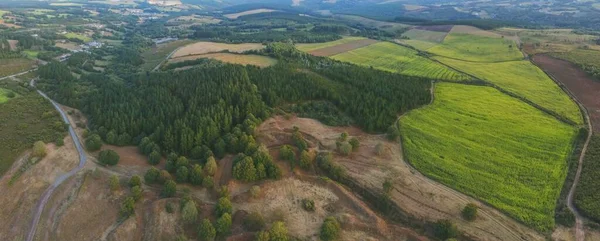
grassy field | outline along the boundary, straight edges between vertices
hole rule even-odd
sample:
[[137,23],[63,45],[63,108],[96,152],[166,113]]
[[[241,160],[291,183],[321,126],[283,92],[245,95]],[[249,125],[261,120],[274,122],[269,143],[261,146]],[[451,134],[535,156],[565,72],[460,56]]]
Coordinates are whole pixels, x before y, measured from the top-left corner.
[[592,66],[600,70],[600,51],[592,50],[576,49],[570,52],[560,53],[550,53],[551,56],[569,61],[578,65],[587,65]]
[[425,51],[437,45],[437,43],[430,42],[418,40],[408,39],[401,39],[396,41],[401,44],[410,46],[422,51]]
[[478,63],[455,60],[446,58],[436,57],[436,59],[447,65],[465,72],[487,81],[495,84],[504,89],[529,100],[566,118],[573,121],[578,124],[583,123],[582,117],[576,104],[539,68],[535,66],[528,61],[514,61],[495,63]]
[[212,53],[214,54],[209,54],[189,56],[178,58],[175,60],[170,60],[169,63],[173,63],[180,62],[188,60],[193,60],[203,58],[207,58],[214,59],[228,63],[246,65],[252,65],[262,67],[268,67],[276,64],[277,60],[269,57],[257,55],[247,55],[227,53]]
[[3,103],[4,103],[11,99],[11,98],[8,97],[8,94],[13,92],[11,91],[6,89],[0,88],[0,104]]
[[23,53],[24,53],[28,56],[26,57],[33,58],[37,58],[37,57],[39,53],[39,51],[28,50],[24,50]]
[[576,134],[576,129],[518,100],[489,87],[444,83],[436,84],[434,104],[410,112],[401,118],[400,123],[405,154],[409,162],[420,171],[437,180],[460,191],[485,201],[511,215],[517,219],[539,230],[551,230],[554,226],[554,210],[566,173],[566,159],[571,151],[571,146]]
[[334,41],[321,43],[301,44],[297,44],[296,47],[299,50],[306,52],[314,51],[315,50],[334,46],[351,42],[358,40],[367,39],[363,37],[344,37],[344,38]]
[[25,71],[31,69],[33,65],[35,62],[32,60],[24,58],[19,58],[15,59],[0,59],[0,77],[8,76]]
[[195,42],[195,43],[187,45],[181,48],[172,55],[172,58],[185,57],[183,56],[195,55],[219,52],[227,50],[230,52],[240,53],[251,50],[259,50],[264,48],[263,44],[251,43],[233,44],[210,42]]
[[58,114],[49,102],[34,92],[30,92],[13,99],[0,105],[0,136],[2,136],[2,145],[0,145],[0,176],[4,174],[11,166],[17,157],[32,146],[35,141],[41,140],[47,143],[52,142],[59,137],[64,137],[66,132],[57,127],[64,128],[62,123]]
[[600,200],[600,177],[600,135],[594,135],[588,147],[583,165],[583,167],[580,181],[577,187],[574,198],[575,204],[578,208],[580,210],[587,216],[600,223]]
[[69,38],[74,38],[79,39],[85,42],[90,42],[92,39],[89,37],[81,34],[73,33],[72,32],[64,35],[65,37],[71,39]]
[[500,38],[492,38],[468,34],[450,33],[445,39],[443,43],[427,50],[429,52],[441,56],[469,61],[484,62],[497,62],[523,59],[523,56],[516,45],[513,41]]
[[416,29],[412,29],[408,31],[402,34],[402,35],[407,37],[412,40],[417,40],[435,43],[442,43],[447,34],[448,33],[442,32],[432,31]]
[[354,50],[344,53],[332,56],[333,59],[365,66],[371,66],[378,69],[414,76],[427,77],[442,80],[467,80],[469,77],[448,68],[440,64],[423,57],[417,55],[416,51],[399,45],[387,42],[382,42]]
[[151,70],[160,63],[172,52],[176,49],[189,44],[193,42],[189,40],[177,40],[169,43],[161,44],[154,48],[149,49],[142,53],[142,56],[145,62],[142,66],[142,69],[147,70]]

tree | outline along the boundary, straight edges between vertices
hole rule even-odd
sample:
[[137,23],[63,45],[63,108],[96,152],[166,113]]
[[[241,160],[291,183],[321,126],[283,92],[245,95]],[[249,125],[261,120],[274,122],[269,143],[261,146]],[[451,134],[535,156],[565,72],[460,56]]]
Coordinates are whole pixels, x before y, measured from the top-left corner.
[[195,201],[189,200],[184,205],[182,211],[182,218],[184,222],[188,223],[192,223],[196,222],[198,216],[198,212]]
[[144,179],[146,183],[151,184],[155,183],[158,181],[160,174],[160,170],[155,167],[150,167],[152,168],[148,169],[144,176]]
[[278,222],[274,222],[269,232],[270,240],[271,241],[288,241],[287,230],[284,223],[280,221],[276,221]]
[[269,232],[265,231],[261,231],[257,233],[256,233],[255,237],[255,241],[270,241],[270,239]]
[[165,169],[169,172],[175,172],[177,168],[177,164],[176,164],[178,156],[174,153],[170,153],[167,157]]
[[289,161],[293,161],[295,157],[295,155],[292,149],[289,145],[284,145],[280,148],[280,152],[279,154],[281,159]]
[[321,228],[320,235],[321,240],[326,241],[336,240],[339,236],[340,235],[341,227],[339,223],[336,218],[330,216],[326,218]]
[[164,187],[162,192],[162,196],[165,197],[171,197],[175,196],[177,190],[175,181],[169,180],[165,182]]
[[129,185],[130,187],[139,186],[141,185],[141,178],[137,175],[135,175],[131,177],[129,181]]
[[244,221],[244,227],[249,231],[254,232],[262,230],[265,226],[265,221],[263,217],[260,213],[256,212],[253,212],[247,215]]
[[440,220],[434,224],[434,230],[435,236],[443,240],[444,240],[457,237],[459,233],[457,227],[449,220]]
[[236,179],[241,180],[247,182],[251,182],[256,180],[257,178],[257,172],[252,158],[248,156],[247,156],[233,166],[233,174]]
[[161,170],[160,173],[159,177],[157,181],[159,184],[163,184],[168,181],[173,179],[172,178],[171,174],[167,171],[165,170]]
[[232,223],[232,219],[230,214],[228,213],[224,213],[216,222],[215,229],[218,235],[221,236],[225,237],[230,231]]
[[348,143],[346,142],[342,142],[339,147],[339,151],[341,154],[346,156],[350,154],[352,150],[352,146]]
[[305,169],[309,169],[312,165],[313,161],[313,157],[308,151],[304,150],[301,152],[300,159],[300,167],[304,168]]
[[198,235],[200,240],[203,241],[212,241],[215,239],[216,235],[216,231],[209,219],[203,219],[198,229]]
[[176,162],[176,167],[177,169],[183,166],[187,167],[189,164],[189,160],[185,157],[182,156],[178,158]]
[[189,180],[191,184],[196,185],[201,185],[203,180],[203,171],[201,166],[197,164],[193,165],[193,166],[189,176]]
[[308,147],[308,145],[304,138],[297,127],[296,128],[295,126],[294,131],[292,134],[292,139],[295,145],[298,149],[302,151],[307,149]]
[[156,151],[152,151],[148,157],[148,163],[152,165],[156,165],[160,163],[161,155]]
[[383,190],[385,195],[388,196],[389,196],[393,188],[393,185],[391,181],[392,180],[386,179],[383,184]]
[[351,145],[352,149],[352,151],[357,151],[360,145],[360,143],[358,139],[354,137],[350,139],[349,144]]
[[205,173],[211,176],[214,176],[217,170],[217,164],[215,159],[213,156],[209,156],[211,157],[208,157],[206,163],[204,167]]
[[210,188],[214,186],[214,182],[213,177],[207,175],[207,176],[204,177],[202,181],[202,186],[206,188]]
[[42,158],[46,156],[46,145],[44,142],[40,141],[36,141],[33,146],[32,154],[30,154],[34,157]]
[[257,198],[260,194],[261,190],[259,186],[255,185],[250,188],[250,194],[252,198]]
[[188,181],[189,171],[187,167],[186,166],[183,166],[179,167],[176,174],[177,182],[182,183],[184,183]]
[[217,217],[218,216],[221,216],[226,213],[231,214],[232,212],[232,205],[228,197],[221,197],[218,201],[215,208]]
[[344,131],[345,132],[341,133],[339,140],[340,142],[344,142],[347,141],[348,135],[348,133]]
[[477,205],[473,203],[469,203],[463,208],[462,213],[463,218],[468,221],[473,221],[476,219],[478,211],[478,209]]
[[120,185],[118,177],[116,175],[112,175],[109,180],[109,186],[111,191],[118,191],[116,190],[120,189]]
[[100,149],[102,145],[102,141],[99,135],[95,134],[93,135],[92,135],[85,140],[85,146],[87,150],[92,152],[100,150]]
[[135,213],[135,201],[133,197],[127,197],[124,201],[121,206],[120,213],[121,217],[126,218],[127,218]]
[[115,151],[111,150],[104,150],[99,153],[99,157],[98,159],[101,164],[105,165],[113,166],[119,163],[120,157]]
[[142,198],[143,191],[141,187],[139,186],[135,186],[131,188],[132,196],[136,202]]

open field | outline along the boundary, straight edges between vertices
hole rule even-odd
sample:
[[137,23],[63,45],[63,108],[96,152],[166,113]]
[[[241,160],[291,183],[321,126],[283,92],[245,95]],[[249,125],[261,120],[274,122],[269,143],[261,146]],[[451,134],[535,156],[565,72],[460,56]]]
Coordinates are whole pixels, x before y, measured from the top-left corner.
[[411,40],[416,40],[429,42],[436,43],[442,43],[447,34],[444,32],[436,31],[432,31],[416,29],[412,29],[402,34],[407,37]]
[[550,56],[568,61],[577,65],[585,71],[600,81],[600,51],[592,50],[577,49],[568,52],[558,53],[549,53]]
[[92,40],[91,38],[85,35],[81,34],[74,33],[70,32],[71,33],[64,34],[64,37],[69,39],[73,38],[82,40],[84,42],[88,42]]
[[213,54],[208,54],[187,56],[169,60],[169,63],[175,63],[189,60],[193,60],[197,59],[206,58],[214,59],[228,63],[246,65],[252,65],[260,67],[268,67],[276,64],[277,60],[269,57],[257,55],[247,55],[227,53],[211,53]]
[[600,200],[600,180],[598,177],[600,174],[600,135],[596,134],[592,138],[588,147],[584,161],[580,180],[575,192],[574,201],[575,204],[582,214],[590,218],[596,222],[600,222],[600,202],[597,201]]
[[369,67],[370,66],[379,69],[408,75],[425,77],[442,80],[467,80],[469,77],[448,68],[440,64],[423,57],[417,55],[416,51],[399,45],[387,42],[382,42],[333,56],[332,58],[338,60],[352,63]]
[[421,30],[431,31],[448,33],[449,32],[451,31],[454,26],[455,25],[426,25],[424,26],[418,26],[414,27],[414,29]]
[[379,42],[379,41],[371,39],[361,39],[363,40],[358,40],[354,41],[333,46],[318,49],[308,52],[312,55],[317,56],[331,56],[344,53],[350,51],[371,45]]
[[518,36],[523,43],[525,52],[532,55],[538,53],[561,52],[566,52],[585,46],[594,49],[600,50],[600,47],[593,42],[599,37],[591,35],[579,34],[574,33],[572,29],[549,29],[539,30],[512,28],[500,28],[495,31],[506,36]]
[[182,16],[172,19],[168,20],[169,23],[181,23],[200,24],[216,24],[221,22],[222,20],[212,17],[208,16],[194,15],[189,15],[187,16]]
[[278,10],[269,9],[265,9],[264,8],[260,9],[256,9],[242,12],[230,14],[223,15],[226,17],[230,19],[236,19],[242,16],[250,15],[255,14],[261,13],[274,12]]
[[183,40],[179,40],[158,45],[151,48],[147,50],[141,54],[144,60],[144,64],[142,65],[142,69],[147,70],[151,70],[160,63],[165,60],[169,54],[178,48],[186,45],[192,43],[192,41],[185,39]]
[[522,59],[523,55],[519,50],[514,41],[498,38],[491,38],[468,34],[456,33],[449,33],[446,37],[443,43],[429,49],[428,52],[441,56],[469,61],[486,62],[496,62]]
[[0,88],[0,104],[6,102],[12,98],[16,98],[16,94],[15,93],[15,97],[8,97],[9,93],[14,93],[13,91],[6,89]]
[[566,159],[571,151],[571,146],[577,130],[518,100],[489,87],[474,86],[445,83],[436,84],[436,99],[432,105],[410,112],[400,119],[400,123],[405,153],[409,162],[422,172],[435,179],[460,191],[485,201],[525,223],[539,230],[551,230],[554,226],[554,210],[566,173]]
[[69,50],[80,50],[81,48],[78,44],[70,42],[66,43],[55,43],[55,46],[61,48]]
[[403,45],[407,45],[422,51],[425,51],[437,45],[437,43],[430,42],[417,40],[408,39],[396,39],[395,42],[396,42]]
[[49,6],[66,6],[64,7],[71,6],[82,6],[84,5],[80,3],[64,2],[54,2],[49,4],[51,5]]
[[28,56],[27,57],[34,59],[32,58],[37,58],[37,57],[39,53],[39,51],[28,50],[24,50],[23,53],[24,53]]
[[300,44],[297,44],[296,47],[299,50],[306,52],[308,52],[320,49],[339,45],[349,43],[360,40],[363,40],[367,38],[361,37],[345,37],[339,40],[321,43]]
[[462,25],[455,25],[450,32],[450,34],[468,34],[480,36],[485,37],[497,38],[501,38],[502,37],[500,34],[493,32],[480,29],[472,26]]
[[481,63],[469,62],[445,58],[437,57],[435,58],[447,65],[465,72],[483,80],[490,82],[504,89],[528,100],[534,103],[578,124],[584,123],[578,107],[561,88],[541,70],[528,61],[512,61],[496,63]]
[[192,55],[197,55],[210,53],[221,52],[227,50],[230,52],[240,53],[251,50],[259,50],[265,47],[260,44],[249,43],[245,44],[230,44],[210,42],[197,42],[192,44],[187,45],[181,48],[172,55],[171,58],[175,58]]
[[411,25],[404,24],[400,23],[381,21],[376,20],[355,15],[336,14],[335,17],[343,20],[355,22],[366,26],[371,27],[377,28],[388,32],[393,32],[411,27]]
[[9,76],[18,73],[26,71],[32,68],[32,67],[35,63],[35,61],[29,59],[23,58],[19,58],[15,59],[0,59],[0,77]]

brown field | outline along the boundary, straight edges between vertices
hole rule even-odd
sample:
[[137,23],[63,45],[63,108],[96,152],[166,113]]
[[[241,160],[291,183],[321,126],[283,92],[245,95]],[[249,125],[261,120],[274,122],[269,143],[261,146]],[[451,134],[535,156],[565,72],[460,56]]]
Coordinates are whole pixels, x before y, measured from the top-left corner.
[[186,56],[177,58],[173,58],[169,60],[169,63],[175,63],[184,61],[188,60],[192,60],[204,58],[208,58],[217,60],[222,61],[228,63],[246,65],[254,65],[260,67],[268,67],[276,64],[277,60],[265,56],[255,55],[247,55],[227,53],[214,53],[210,54],[206,54]]
[[374,44],[379,42],[379,41],[371,39],[361,39],[363,40],[358,40],[334,46],[319,49],[309,52],[311,55],[318,56],[331,56],[350,51],[356,49]]
[[[428,221],[436,221],[440,219],[451,219],[465,235],[481,240],[544,240],[544,237],[533,230],[517,222],[496,210],[485,205],[472,198],[426,178],[403,161],[401,145],[387,141],[384,136],[367,134],[354,127],[328,127],[315,120],[295,117],[287,119],[278,116],[267,120],[258,127],[260,141],[270,147],[282,142],[291,131],[293,126],[299,127],[307,140],[325,151],[335,151],[336,141],[342,131],[347,131],[351,137],[355,137],[362,143],[358,151],[347,157],[335,155],[334,160],[344,167],[352,179],[365,189],[377,192],[382,192],[382,183],[387,179],[393,180],[394,186],[391,197],[395,204],[410,216],[414,217],[415,222]],[[460,211],[468,203],[476,203],[480,208],[478,218],[472,222],[465,222],[460,215]],[[386,153],[381,156],[375,156],[375,146],[380,143],[385,146]]]
[[35,62],[35,61],[29,59],[23,58],[18,58],[14,59],[1,59],[0,62],[0,77],[8,76],[29,70],[30,69],[34,66]]
[[486,37],[499,38],[503,37],[500,34],[480,29],[472,26],[460,25],[455,25],[450,32],[451,33],[459,33],[476,35]]
[[82,48],[79,45],[71,42],[67,42],[69,43],[55,43],[55,46],[58,47],[69,50],[79,50]]
[[255,14],[261,13],[274,12],[278,10],[268,9],[264,9],[264,8],[262,9],[258,9],[241,12],[239,13],[229,14],[223,15],[226,17],[230,19],[236,19],[242,16],[250,15]]
[[0,25],[3,25],[10,28],[22,28],[21,26],[10,23],[7,23],[4,21],[5,20],[0,18]]
[[590,119],[594,132],[600,132],[600,99],[597,94],[600,93],[600,82],[594,80],[586,73],[573,64],[567,61],[554,58],[544,54],[536,55],[532,58],[535,63],[561,83],[579,100],[588,111],[590,116]]
[[415,29],[431,31],[440,32],[450,32],[454,26],[455,25],[432,25],[430,26],[419,26],[415,27]]
[[251,50],[259,50],[264,48],[264,46],[260,44],[249,43],[245,44],[231,44],[208,42],[198,42],[184,46],[176,51],[170,58],[177,58],[185,56],[206,54],[219,52],[227,50],[230,52],[240,53]]

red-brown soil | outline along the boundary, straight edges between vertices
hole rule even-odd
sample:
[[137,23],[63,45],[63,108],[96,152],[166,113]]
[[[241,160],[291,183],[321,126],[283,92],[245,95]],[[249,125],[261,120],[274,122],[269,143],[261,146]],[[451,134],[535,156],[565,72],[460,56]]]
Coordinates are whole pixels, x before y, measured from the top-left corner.
[[432,31],[441,32],[449,32],[453,27],[453,25],[434,25],[430,26],[419,26],[415,27],[415,29],[422,30]]
[[543,54],[533,56],[533,61],[545,71],[563,84],[569,91],[573,93],[578,101],[582,103],[589,113],[590,119],[594,132],[600,132],[600,99],[598,94],[600,93],[600,82],[595,81],[582,70],[570,62],[554,58],[544,54]]
[[374,44],[378,42],[380,42],[379,41],[371,39],[361,39],[363,40],[358,40],[347,43],[329,47],[319,49],[309,52],[311,54],[317,56],[331,56],[350,51],[356,49]]

